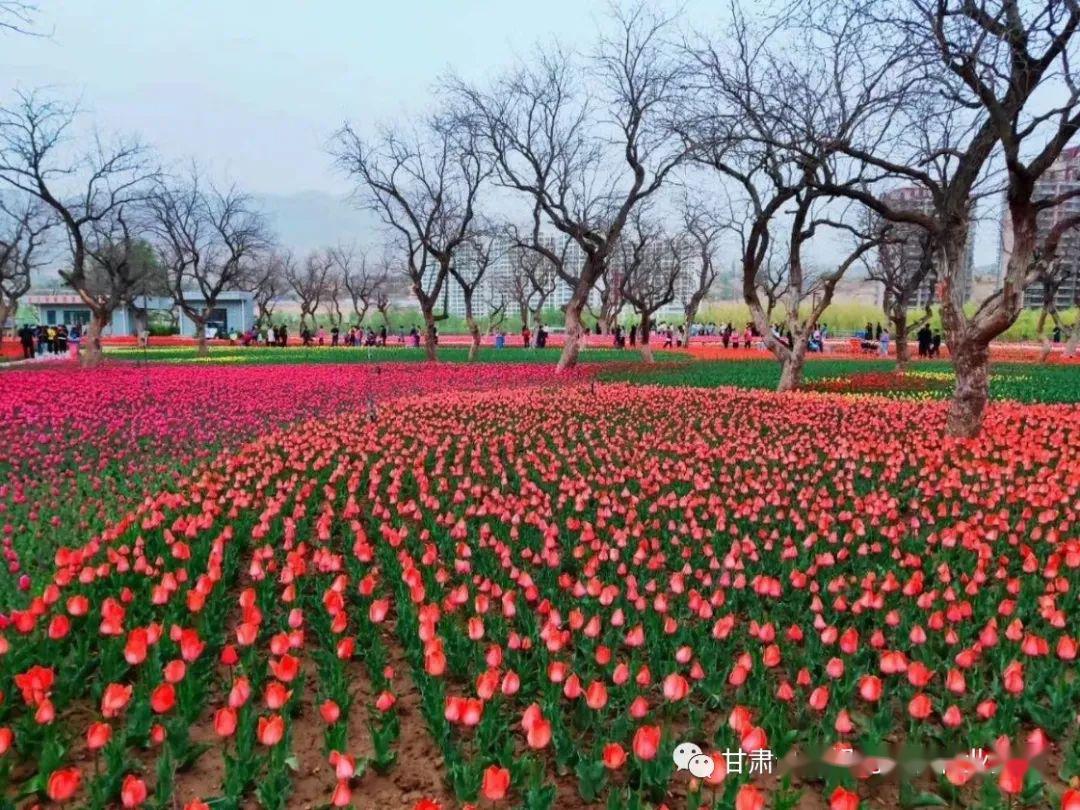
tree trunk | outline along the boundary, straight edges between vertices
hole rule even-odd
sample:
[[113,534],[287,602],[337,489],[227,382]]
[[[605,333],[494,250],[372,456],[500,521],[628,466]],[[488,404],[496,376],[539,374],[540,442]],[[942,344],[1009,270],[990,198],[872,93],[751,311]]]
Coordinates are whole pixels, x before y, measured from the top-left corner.
[[655,362],[655,360],[649,338],[651,330],[651,318],[650,314],[644,313],[639,313],[641,316],[641,331],[640,352],[643,362],[650,364]]
[[1080,348],[1080,315],[1079,313],[1077,322],[1073,324],[1070,335],[1067,339],[1064,353],[1065,357],[1073,357],[1076,353],[1079,346]]
[[777,389],[778,393],[797,390],[802,385],[806,350],[805,341],[800,340],[781,361],[781,376]]
[[149,331],[149,314],[147,309],[143,308],[134,308],[134,320],[136,337],[137,336],[144,331]]
[[471,312],[466,312],[466,319],[467,327],[471,337],[471,342],[469,350],[468,358],[469,362],[477,360],[481,343],[481,331],[478,324],[473,316]]
[[524,304],[519,304],[519,314],[522,325],[523,328],[528,326],[529,322],[529,311],[528,307]]
[[192,319],[195,326],[195,335],[197,342],[197,355],[201,357],[209,356],[209,348],[206,333],[206,320]]
[[698,307],[697,303],[687,307],[685,311],[685,329],[684,348],[689,349],[691,337],[691,328],[696,318]]
[[433,309],[426,307],[422,307],[422,313],[425,324],[424,347],[425,345],[426,359],[430,362],[436,362],[437,358],[435,338],[436,322]]
[[901,373],[904,371],[910,359],[910,353],[908,341],[908,332],[906,307],[896,308],[890,318],[896,345],[896,370]]
[[1039,363],[1046,363],[1052,351],[1052,342],[1050,336],[1045,333],[1046,322],[1049,312],[1045,301],[1044,305],[1040,313],[1037,321],[1036,332],[1036,340],[1041,344],[1041,348],[1039,358]]
[[979,433],[989,394],[989,349],[988,344],[970,339],[949,346],[956,378],[955,387],[947,419],[946,433],[958,437],[973,437]]
[[588,289],[582,293],[579,288],[571,297],[565,309],[565,335],[563,349],[557,367],[557,373],[574,368],[578,362],[581,342],[585,333],[585,328],[580,317],[587,299]]
[[91,311],[91,319],[80,346],[81,363],[84,368],[93,368],[99,366],[103,360],[103,356],[101,344],[101,333],[108,324],[111,317],[111,309],[94,307]]
[[[0,347],[3,343],[3,329],[8,317],[9,313],[15,311],[15,307],[8,304],[0,300]],[[16,323],[16,329],[18,328]]]

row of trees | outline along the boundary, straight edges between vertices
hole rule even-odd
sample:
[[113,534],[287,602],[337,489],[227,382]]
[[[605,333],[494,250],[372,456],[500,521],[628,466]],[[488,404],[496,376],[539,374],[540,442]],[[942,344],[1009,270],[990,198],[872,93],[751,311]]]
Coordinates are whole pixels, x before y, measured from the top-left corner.
[[[1080,84],[1073,72],[1080,5],[1074,0],[797,0],[757,25],[735,7],[722,38],[679,34],[679,20],[656,15],[646,4],[615,12],[587,55],[548,47],[487,84],[445,76],[430,115],[411,126],[387,127],[370,136],[347,124],[335,134],[333,152],[338,167],[355,182],[359,198],[384,219],[392,265],[400,268],[420,306],[432,358],[438,310],[448,278],[456,280],[470,302],[495,247],[508,237],[520,258],[505,296],[523,311],[558,280],[570,287],[561,370],[577,362],[585,311],[595,290],[605,323],[624,301],[644,311],[668,290],[664,277],[696,239],[703,256],[698,294],[705,296],[717,233],[730,232],[737,241],[743,296],[767,345],[782,364],[781,389],[800,385],[808,332],[828,305],[841,278],[854,267],[902,267],[904,278],[886,280],[887,307],[903,339],[914,289],[933,278],[957,381],[947,429],[960,437],[978,432],[988,393],[989,344],[1018,318],[1024,288],[1052,274],[1062,236],[1080,222],[1063,208],[1078,190],[1047,196],[1036,189],[1080,127]],[[324,301],[337,305],[348,274],[335,252],[320,252],[294,264],[285,256],[270,262],[265,225],[244,193],[205,186],[195,169],[182,179],[164,177],[138,142],[105,143],[96,137],[79,153],[67,138],[73,110],[23,94],[15,107],[0,111],[0,179],[24,195],[6,216],[17,223],[13,267],[31,265],[44,231],[55,226],[66,236],[72,259],[63,276],[94,311],[94,335],[131,284],[144,231],[173,283],[187,274],[205,301],[241,276],[269,275],[299,298],[306,318]],[[967,257],[976,207],[988,198],[1004,200],[1013,232],[1002,288],[965,311]],[[724,209],[722,215],[675,224],[674,191],[707,189],[682,211]],[[782,297],[790,343],[772,338],[772,311]],[[916,265],[889,259],[914,239],[926,260]],[[904,205],[894,192],[913,187],[928,204]],[[657,245],[679,230],[664,261]],[[519,213],[500,222],[484,213],[495,209]],[[1038,227],[1053,212],[1053,227]]]
[[[476,84],[452,75],[442,80],[434,114],[417,126],[390,128],[365,138],[347,124],[338,134],[334,151],[340,168],[355,181],[365,203],[380,213],[408,263],[412,284],[431,335],[439,293],[476,221],[486,193],[531,212],[531,227],[518,228],[519,242],[573,289],[565,309],[567,337],[559,369],[575,364],[583,331],[582,314],[595,288],[606,298],[622,287],[609,278],[621,255],[632,251],[635,211],[660,202],[668,189],[702,179],[731,210],[726,225],[738,235],[743,295],[758,328],[783,366],[781,389],[800,384],[807,336],[845,273],[857,265],[882,266],[876,257],[915,237],[927,256],[918,281],[934,280],[957,382],[947,425],[951,434],[968,437],[979,430],[988,394],[989,344],[1018,318],[1024,289],[1052,266],[1061,234],[1077,225],[1076,216],[1059,216],[1048,237],[1038,219],[1079,192],[1040,197],[1035,188],[1080,127],[1080,82],[1074,72],[1079,5],[1075,0],[798,0],[758,25],[734,7],[722,38],[679,34],[676,20],[655,15],[645,4],[616,13],[589,55],[548,48],[488,84]],[[1012,247],[1001,288],[965,311],[967,255],[975,207],[986,198],[1004,199],[1012,225]],[[769,257],[783,253],[787,329],[796,337],[793,346],[772,337],[767,296]],[[889,287],[887,308],[898,320],[907,318],[917,280],[906,278]],[[922,208],[898,204],[892,191],[913,186],[930,200]],[[831,243],[829,268],[810,272],[810,251]],[[567,243],[579,258],[568,263]]]
[[223,292],[238,289],[253,291],[261,322],[269,321],[280,298],[296,298],[304,323],[325,303],[334,321],[342,322],[341,300],[349,296],[357,322],[373,307],[387,316],[392,288],[392,270],[387,266],[372,267],[363,255],[345,247],[316,251],[301,259],[275,248],[273,234],[251,196],[234,186],[220,187],[208,182],[196,165],[179,175],[161,171],[151,150],[135,140],[107,142],[100,137],[75,138],[76,109],[34,93],[17,94],[16,105],[0,108],[0,179],[8,185],[0,199],[0,323],[14,314],[37,272],[52,259],[57,260],[61,280],[80,296],[91,312],[82,357],[89,366],[101,362],[100,335],[117,308],[131,306],[144,320],[146,297],[169,297],[195,326],[201,352],[207,352],[206,327]]

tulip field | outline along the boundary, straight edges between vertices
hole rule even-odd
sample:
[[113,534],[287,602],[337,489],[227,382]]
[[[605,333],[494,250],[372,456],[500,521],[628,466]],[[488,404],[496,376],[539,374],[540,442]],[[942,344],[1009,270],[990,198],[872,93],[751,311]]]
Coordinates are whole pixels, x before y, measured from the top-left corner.
[[[937,365],[889,383],[876,365],[823,367],[807,375],[810,391],[780,396],[751,383],[762,370],[691,361],[645,370],[596,358],[569,375],[539,363],[128,364],[0,370],[0,807],[181,808],[637,809],[1080,808],[1080,404],[1080,366],[998,368],[983,435],[973,440],[946,439]],[[697,778],[672,760],[682,743],[694,743],[717,767]]]

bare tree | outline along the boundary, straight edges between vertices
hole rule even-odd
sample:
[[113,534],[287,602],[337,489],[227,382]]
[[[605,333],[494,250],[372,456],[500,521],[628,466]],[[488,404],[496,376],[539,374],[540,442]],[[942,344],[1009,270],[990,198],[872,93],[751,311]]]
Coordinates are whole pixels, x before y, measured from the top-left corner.
[[497,289],[489,290],[490,294],[486,302],[488,313],[487,317],[489,334],[494,334],[502,325],[505,321],[511,298],[507,293],[505,289]]
[[92,313],[82,355],[84,364],[97,365],[101,360],[100,334],[111,320],[113,310],[128,296],[130,290],[118,286],[120,278],[114,279],[107,293],[94,294],[89,288],[87,241],[92,230],[111,231],[116,224],[118,210],[132,207],[144,199],[150,184],[158,176],[147,149],[135,140],[121,140],[111,146],[95,135],[86,153],[72,152],[67,143],[77,112],[75,108],[28,93],[17,93],[15,106],[0,108],[0,181],[37,198],[53,211],[67,233],[71,251],[71,267],[60,271],[61,279],[76,291]]
[[527,249],[523,249],[515,246],[511,248],[511,271],[500,282],[498,286],[497,295],[504,304],[504,308],[509,308],[511,303],[516,309],[523,327],[527,327],[530,323],[531,305],[535,292],[530,276],[526,271],[527,262],[535,261],[539,262],[543,257]]
[[[928,280],[932,278],[934,263],[928,237],[918,226],[909,224],[890,226],[887,222],[878,227],[883,240],[878,248],[877,261],[869,265],[866,277],[881,284],[883,292],[883,309],[891,325],[896,345],[897,369],[902,372],[910,358],[908,338],[929,322],[932,316],[933,286]],[[929,285],[932,292],[926,297],[923,315],[912,320],[909,314],[917,299],[918,292],[925,285]]]
[[[781,243],[774,240],[770,245],[765,257],[758,270],[756,281],[756,288],[760,296],[764,298],[766,320],[771,326],[773,316],[777,306],[787,296],[790,289],[790,276],[786,252],[777,248]],[[785,252],[783,258],[777,255],[778,252]]]
[[429,361],[436,360],[436,322],[446,317],[446,313],[435,313],[457,250],[465,241],[475,220],[477,195],[491,168],[477,147],[476,138],[456,117],[443,115],[427,120],[419,130],[409,134],[386,129],[374,143],[361,138],[348,124],[337,133],[335,152],[339,167],[356,182],[359,196],[366,206],[378,212],[399,241],[399,247],[406,260],[404,267],[425,321],[425,345]]
[[[573,262],[572,255],[577,242],[565,234],[542,234],[541,229],[541,211],[534,207],[531,229],[524,233],[512,224],[506,229],[510,241],[512,266],[511,285],[518,306],[523,327],[528,326],[530,314],[535,328],[541,325],[549,300],[556,290],[560,281],[559,267],[570,268]],[[542,245],[545,250],[537,250],[536,245]]]
[[696,272],[691,272],[689,266],[683,276],[691,283],[687,284],[682,304],[685,323],[685,340],[688,347],[691,339],[691,331],[701,304],[708,295],[718,276],[716,259],[720,238],[724,230],[724,224],[716,214],[698,201],[684,198],[682,202],[682,218],[686,236],[692,243],[696,257]]
[[686,150],[665,124],[677,111],[684,86],[682,66],[664,42],[671,21],[653,14],[645,3],[613,15],[614,35],[601,34],[596,52],[585,62],[555,48],[539,54],[534,62],[499,80],[486,92],[453,79],[452,91],[485,142],[502,185],[526,195],[546,226],[572,239],[583,255],[583,262],[567,263],[535,227],[532,248],[549,259],[559,277],[573,289],[565,308],[566,338],[558,367],[561,371],[576,365],[584,330],[581,316],[594,287],[607,270],[609,261],[632,210],[659,190],[672,171],[684,161]]
[[[808,0],[805,42],[824,41],[830,49],[841,46],[870,60],[877,52],[895,54],[891,75],[915,89],[905,104],[882,106],[853,125],[824,132],[824,138],[865,169],[868,187],[823,183],[822,190],[854,197],[889,221],[922,226],[933,248],[944,333],[957,379],[946,424],[949,435],[969,437],[980,432],[989,386],[989,343],[1013,324],[1021,311],[1024,288],[1036,279],[1039,262],[1046,260],[1037,225],[1039,214],[1080,193],[1076,190],[1040,199],[1035,189],[1080,128],[1080,79],[1074,72],[1073,39],[1080,21],[1080,5],[1073,0],[911,0],[878,6],[855,1],[824,5]],[[1001,287],[967,313],[970,233],[975,203],[982,195],[1002,190],[1011,222],[1011,243]],[[886,191],[898,182],[922,188],[932,201],[928,211],[892,205]]]
[[449,269],[450,274],[461,289],[464,301],[466,323],[471,337],[468,359],[472,361],[477,359],[481,341],[481,331],[474,315],[474,300],[476,292],[482,283],[492,262],[499,258],[500,252],[504,249],[499,236],[494,226],[479,223],[467,236],[462,246],[465,250],[458,250]]
[[333,263],[326,277],[324,302],[328,320],[332,328],[340,329],[343,322],[343,315],[340,300],[345,291],[343,278]]
[[149,198],[148,204],[159,255],[168,270],[169,290],[178,307],[194,323],[199,355],[209,354],[206,327],[223,291],[242,287],[255,272],[254,265],[259,253],[270,246],[267,224],[250,197],[233,186],[223,190],[205,185],[196,166],[187,177],[182,180],[166,180],[159,184]]
[[394,287],[395,276],[388,271],[384,271],[376,277],[373,293],[373,299],[375,308],[380,314],[386,327],[390,327],[389,311],[392,301],[391,292]]
[[361,325],[374,299],[379,278],[369,265],[366,254],[351,245],[345,246],[340,245],[329,252],[335,274],[340,280],[351,302],[355,324]]
[[[154,289],[161,279],[152,251],[145,238],[147,226],[145,211],[137,207],[117,206],[109,211],[108,216],[93,220],[86,234],[84,243],[87,261],[82,298],[89,296],[100,302],[114,302],[110,309],[131,306],[137,296],[144,296]],[[89,348],[100,353],[100,344]]]
[[1059,306],[1060,290],[1071,274],[1072,278],[1071,286],[1072,294],[1067,308],[1080,308],[1080,285],[1075,264],[1059,261],[1050,262],[1040,267],[1036,272],[1036,283],[1040,287],[1042,298],[1036,329],[1036,338],[1042,342],[1040,361],[1047,362],[1053,350],[1053,342],[1050,335],[1045,332],[1048,319],[1064,338],[1066,345],[1065,350],[1066,356],[1073,356],[1080,341],[1080,317],[1070,325],[1064,322]]
[[686,239],[666,234],[658,225],[647,221],[639,209],[625,230],[617,246],[613,269],[619,274],[621,298],[628,302],[639,317],[640,351],[645,362],[654,362],[650,338],[654,313],[675,300],[677,282],[691,253],[690,244]]
[[0,0],[0,30],[21,34],[37,35],[33,28],[39,9],[37,5],[19,0]]
[[303,263],[290,263],[286,268],[286,280],[299,302],[301,311],[300,328],[306,330],[309,316],[313,329],[317,324],[317,312],[327,291],[327,280],[333,264],[329,251],[317,251],[308,254]]
[[289,290],[289,267],[295,262],[290,252],[274,250],[260,255],[258,263],[249,275],[248,288],[254,295],[258,324],[269,327],[272,323],[273,313],[279,298]]
[[[782,365],[779,390],[790,390],[800,384],[808,334],[826,307],[842,274],[869,249],[863,244],[839,262],[833,272],[815,277],[807,272],[804,252],[814,238],[827,232],[852,232],[850,211],[831,212],[831,199],[848,190],[866,185],[855,164],[840,153],[835,139],[821,133],[845,132],[884,106],[902,104],[905,92],[882,81],[894,64],[887,53],[874,60],[865,59],[852,35],[807,56],[804,48],[793,49],[789,40],[772,28],[758,32],[736,12],[729,38],[720,46],[701,40],[688,51],[694,66],[694,94],[675,126],[693,147],[693,159],[717,172],[734,204],[733,228],[741,239],[742,294],[765,344]],[[769,310],[762,305],[761,292],[780,280],[764,277],[773,243],[782,241],[787,234],[786,330],[792,334],[792,342],[772,333]],[[813,303],[808,319],[800,320],[800,305],[808,299]]]
[[598,279],[595,289],[598,294],[599,304],[598,310],[594,311],[589,301],[586,302],[586,308],[595,319],[600,327],[602,334],[609,335],[613,332],[617,324],[619,315],[623,308],[625,301],[622,290],[623,284],[621,257],[617,255],[622,252],[617,249],[616,254],[620,261],[613,261],[605,274]]
[[19,300],[30,290],[34,271],[41,266],[42,249],[46,233],[58,224],[39,201],[32,198],[20,200],[18,205],[15,200],[6,201],[0,196],[0,339],[2,339],[2,326],[10,316],[17,312]]

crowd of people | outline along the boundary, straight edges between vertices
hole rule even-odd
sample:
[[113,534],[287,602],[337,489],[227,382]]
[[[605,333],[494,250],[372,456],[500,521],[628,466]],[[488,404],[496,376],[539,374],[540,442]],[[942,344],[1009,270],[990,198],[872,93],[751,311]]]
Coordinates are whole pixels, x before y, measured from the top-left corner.
[[73,325],[70,330],[65,324],[55,325],[36,325],[25,324],[17,331],[24,359],[31,359],[47,355],[60,355],[68,353],[70,344],[78,342],[81,336],[81,327],[77,324]]
[[[310,328],[305,325],[300,328],[299,335],[302,346],[385,347],[391,341],[389,328],[385,324],[376,329],[354,325],[344,329],[334,325],[328,330],[324,327]],[[233,331],[227,336],[231,343],[247,346],[286,347],[290,338],[287,325],[283,323],[252,328],[240,333]],[[396,344],[419,347],[423,334],[415,324],[407,334],[400,326],[396,336]],[[438,342],[438,329],[433,327],[435,342]]]
[[[392,340],[396,345],[418,347],[423,343],[423,330],[414,324],[407,333],[402,326],[393,335],[385,323],[377,329],[355,325],[344,328],[335,325],[328,328],[302,326],[299,332],[301,346],[386,347]],[[81,335],[80,325],[26,325],[18,330],[24,359],[67,353],[72,342],[77,345]],[[690,336],[718,337],[724,349],[764,347],[761,335],[753,322],[747,322],[741,330],[728,323],[720,325],[710,322],[691,325]],[[231,345],[283,347],[288,345],[290,328],[284,323],[277,325],[254,326],[242,332],[234,330],[226,335]],[[660,322],[651,326],[649,342],[664,349],[681,348],[687,345],[686,325]],[[888,356],[891,339],[888,328],[869,322],[856,336],[863,351]],[[633,348],[642,342],[641,324],[615,324],[609,335],[615,348]],[[918,356],[928,358],[940,357],[942,335],[925,323],[917,332]],[[527,348],[546,348],[550,334],[542,323],[533,332],[526,323],[520,331],[521,345]],[[814,325],[807,340],[807,349],[812,352],[824,352],[829,333],[827,323]],[[790,348],[795,343],[791,328],[775,323],[771,328],[773,337]],[[495,348],[507,347],[507,332],[492,327],[489,334]],[[598,322],[592,329],[597,336],[603,333]],[[438,345],[438,328],[432,327],[434,342]]]

